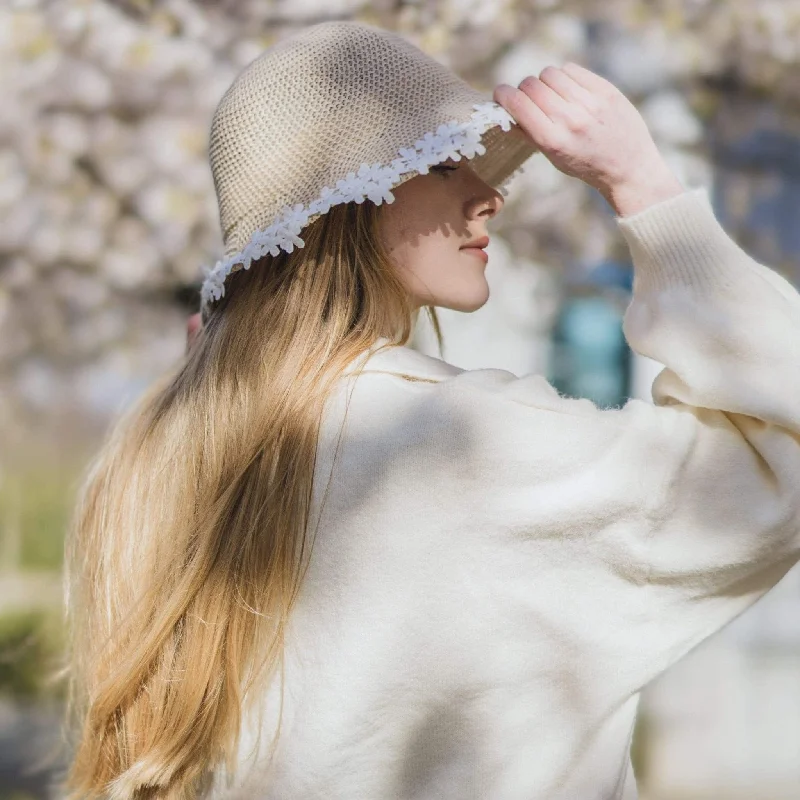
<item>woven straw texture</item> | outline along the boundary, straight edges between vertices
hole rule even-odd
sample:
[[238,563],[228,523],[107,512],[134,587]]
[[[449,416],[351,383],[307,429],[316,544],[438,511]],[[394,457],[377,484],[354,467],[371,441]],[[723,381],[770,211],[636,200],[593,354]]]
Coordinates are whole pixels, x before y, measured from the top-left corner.
[[[213,117],[209,148],[211,169],[218,200],[226,259],[239,255],[257,233],[271,225],[288,206],[309,208],[318,198],[363,165],[389,165],[398,158],[398,153],[446,124],[469,122],[478,103],[487,106],[491,100],[399,35],[364,24],[349,22],[330,22],[317,25],[275,45],[249,64],[239,75],[220,101]],[[480,129],[482,146],[470,161],[477,173],[492,186],[501,186],[536,149],[522,135],[508,136],[497,123],[485,123]],[[395,186],[417,173],[411,170],[390,181]]]

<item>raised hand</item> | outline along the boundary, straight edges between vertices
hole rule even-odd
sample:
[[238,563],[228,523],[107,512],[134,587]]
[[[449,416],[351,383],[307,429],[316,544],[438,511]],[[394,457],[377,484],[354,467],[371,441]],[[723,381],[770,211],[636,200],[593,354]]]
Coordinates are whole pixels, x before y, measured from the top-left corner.
[[494,99],[508,111],[540,151],[563,173],[578,178],[598,190],[621,216],[633,214],[655,203],[684,192],[684,188],[667,165],[638,110],[611,82],[577,64],[569,62],[560,68],[548,65],[538,77],[528,76],[516,88],[502,83],[495,89]]

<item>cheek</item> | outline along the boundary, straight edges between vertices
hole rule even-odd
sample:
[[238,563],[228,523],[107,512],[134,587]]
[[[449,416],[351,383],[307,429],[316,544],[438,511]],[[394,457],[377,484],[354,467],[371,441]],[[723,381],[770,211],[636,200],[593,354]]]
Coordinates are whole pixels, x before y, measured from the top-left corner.
[[453,232],[464,226],[463,191],[455,178],[431,174],[424,176],[419,176],[395,189],[395,202],[384,207],[385,242],[393,249],[398,249],[402,245],[419,245],[422,239],[433,234]]
[[398,268],[420,275],[427,272],[437,265],[443,266],[445,261],[457,253],[458,241],[446,227],[422,209],[417,208],[397,217],[387,229],[384,244],[391,259]]
[[432,211],[423,198],[419,198],[419,202],[396,202],[392,207],[387,222],[386,237],[391,247],[396,249],[405,245],[412,244],[422,238],[426,233],[430,225]]

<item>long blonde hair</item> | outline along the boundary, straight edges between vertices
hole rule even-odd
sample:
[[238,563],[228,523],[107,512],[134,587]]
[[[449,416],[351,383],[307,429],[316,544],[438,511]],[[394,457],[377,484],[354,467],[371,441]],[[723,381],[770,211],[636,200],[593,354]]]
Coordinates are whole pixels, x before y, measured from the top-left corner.
[[[417,314],[379,242],[377,207],[368,202],[337,206],[307,227],[303,249],[262,260],[228,278],[225,297],[209,310],[199,338],[186,358],[118,422],[87,474],[68,536],[66,552],[66,589],[69,630],[69,712],[74,748],[65,782],[69,798],[155,799],[188,800],[202,793],[215,766],[233,770],[243,709],[274,676],[281,657],[284,631],[311,550],[307,531],[318,434],[325,400],[342,369],[383,334],[399,345],[409,342]],[[441,349],[442,339],[434,309],[427,307]]]

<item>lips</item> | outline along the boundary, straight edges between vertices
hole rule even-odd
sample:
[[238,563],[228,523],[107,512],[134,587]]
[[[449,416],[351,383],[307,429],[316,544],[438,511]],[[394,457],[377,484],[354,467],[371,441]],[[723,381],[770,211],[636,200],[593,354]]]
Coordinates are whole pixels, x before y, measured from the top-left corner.
[[489,236],[485,236],[468,243],[460,248],[462,250],[474,254],[480,258],[486,263],[488,260],[488,254],[482,249],[489,245]]
[[482,249],[488,246],[490,240],[488,236],[484,236],[480,238],[466,244],[459,249],[467,249],[469,248]]

